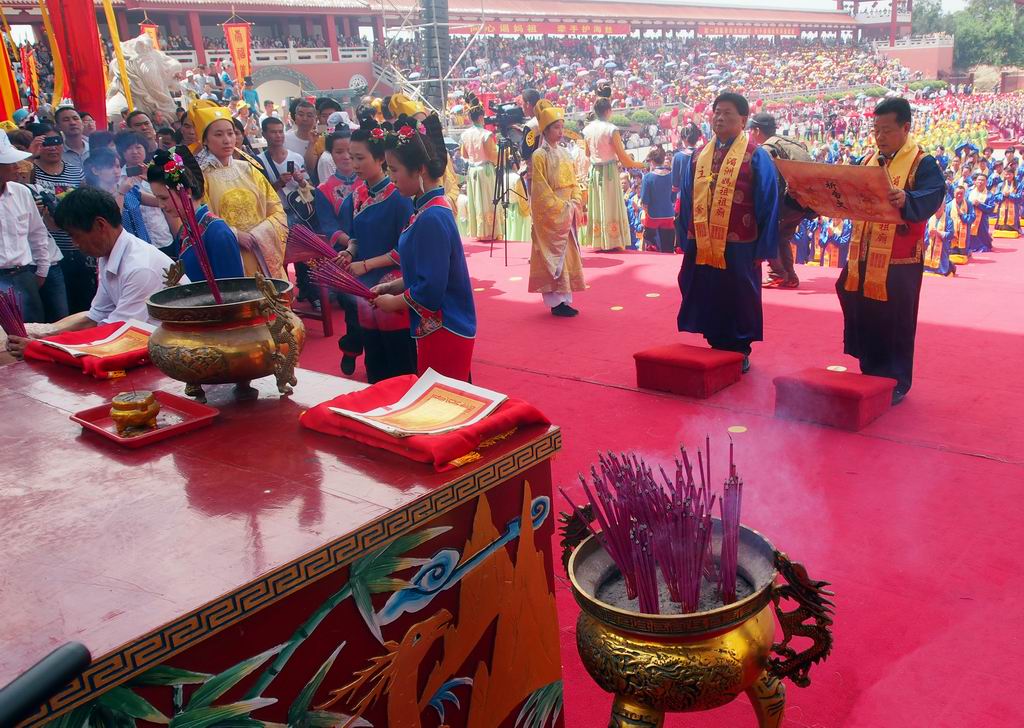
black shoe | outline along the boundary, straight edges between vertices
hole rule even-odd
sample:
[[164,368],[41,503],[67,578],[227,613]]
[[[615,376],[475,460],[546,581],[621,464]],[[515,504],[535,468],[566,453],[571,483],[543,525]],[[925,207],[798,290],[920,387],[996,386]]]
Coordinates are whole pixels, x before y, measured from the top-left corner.
[[564,302],[553,308],[551,310],[552,315],[560,317],[575,317],[580,313],[575,309]]
[[356,366],[356,357],[349,354],[344,354],[341,361],[340,366],[342,373],[348,376],[354,374]]
[[892,397],[892,405],[895,406],[901,403],[906,397],[908,392],[906,390],[894,389]]
[[742,367],[742,373],[745,374],[750,371],[751,365],[749,356],[744,356]]

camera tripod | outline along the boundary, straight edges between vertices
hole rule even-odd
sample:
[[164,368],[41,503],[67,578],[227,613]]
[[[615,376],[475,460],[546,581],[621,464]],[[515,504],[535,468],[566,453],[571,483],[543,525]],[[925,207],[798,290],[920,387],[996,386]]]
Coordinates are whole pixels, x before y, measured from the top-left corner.
[[[502,222],[504,253],[504,265],[508,266],[508,210],[510,203],[510,195],[514,194],[525,199],[529,199],[518,192],[511,190],[508,183],[509,167],[515,160],[516,154],[513,142],[502,136],[498,140],[498,159],[496,167],[495,183],[492,198],[492,209],[496,212],[500,204],[503,211]],[[491,224],[489,257],[493,257],[493,246],[495,237],[497,217],[495,213]]]

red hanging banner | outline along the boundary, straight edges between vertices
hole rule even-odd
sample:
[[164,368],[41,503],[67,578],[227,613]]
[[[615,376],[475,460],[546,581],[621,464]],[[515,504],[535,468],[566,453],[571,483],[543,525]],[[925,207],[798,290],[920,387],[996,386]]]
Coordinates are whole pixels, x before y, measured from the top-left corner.
[[148,23],[144,22],[139,24],[140,31],[149,36],[155,49],[160,50],[159,34],[159,30],[158,26],[152,23]]
[[0,78],[0,120],[10,120],[17,109],[21,108],[21,100],[13,69],[12,59],[8,57],[8,50],[6,40],[2,40],[0,44]]
[[92,0],[46,0],[57,46],[63,59],[66,78],[73,79],[73,85],[64,88],[64,95],[73,99],[76,108],[81,112],[88,112],[94,119],[101,120],[106,118],[106,94],[104,66],[100,48],[100,39],[95,10]]
[[243,22],[231,22],[222,24],[235,72],[235,76],[240,84],[246,76],[252,76],[251,65],[251,27],[249,23]]
[[33,50],[27,45],[20,47],[21,66],[24,83],[28,91],[27,100],[28,108],[34,113],[38,107],[38,81]]
[[486,21],[481,32],[486,35],[630,35],[631,27],[629,23],[617,22],[552,22],[548,21],[528,22]]

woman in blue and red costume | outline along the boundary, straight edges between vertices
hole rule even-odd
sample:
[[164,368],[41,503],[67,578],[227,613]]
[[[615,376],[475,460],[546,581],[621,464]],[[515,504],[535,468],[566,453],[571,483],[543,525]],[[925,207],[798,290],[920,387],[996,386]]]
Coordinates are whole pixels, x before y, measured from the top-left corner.
[[[330,154],[336,170],[314,190],[314,204],[319,231],[337,250],[342,250],[348,246],[338,241],[340,233],[349,231],[352,220],[352,208],[343,205],[346,200],[359,186],[365,186],[364,181],[354,172],[350,149],[351,133],[347,129],[343,132],[334,132],[325,139],[325,149]],[[344,312],[346,332],[337,342],[342,353],[341,370],[344,375],[351,375],[355,372],[357,358],[363,354],[363,342],[358,316],[358,304],[355,298],[347,294],[337,293],[338,298]]]
[[443,375],[466,381],[470,380],[472,354],[476,332],[476,319],[470,277],[454,214],[443,187],[443,179],[448,161],[440,119],[434,114],[420,122],[401,116],[395,126],[398,131],[388,136],[386,143],[388,168],[400,193],[414,198],[415,211],[399,242],[397,259],[401,263],[402,279],[375,286],[374,306],[384,311],[410,311],[412,336],[416,339],[418,368],[421,374],[430,368]]
[[[401,194],[385,171],[384,141],[387,132],[372,121],[364,121],[359,129],[352,133],[350,151],[354,171],[363,182],[342,203],[340,217],[349,222],[347,230],[339,230],[331,242],[346,246],[341,255],[348,263],[350,271],[369,287],[401,280],[401,272],[395,254],[401,234],[413,212],[413,206],[409,199]],[[370,383],[417,371],[416,345],[410,336],[410,312],[404,307],[391,310],[371,305],[366,299],[359,299],[357,304],[367,378]]]
[[201,203],[204,193],[204,179],[200,168],[187,148],[183,146],[171,151],[159,150],[153,155],[153,160],[147,171],[147,178],[153,193],[169,220],[171,229],[175,230],[173,246],[184,266],[186,276],[193,282],[205,280],[205,276],[184,223],[172,198],[172,191],[185,188],[193,200],[196,222],[201,234],[215,279],[245,277],[240,248],[235,234],[227,223],[209,211],[208,205]]

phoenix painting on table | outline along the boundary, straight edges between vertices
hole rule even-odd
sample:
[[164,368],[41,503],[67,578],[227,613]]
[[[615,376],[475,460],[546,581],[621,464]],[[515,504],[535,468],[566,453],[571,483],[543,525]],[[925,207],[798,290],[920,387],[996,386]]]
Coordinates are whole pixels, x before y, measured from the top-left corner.
[[550,495],[533,496],[529,482],[521,479],[519,487],[498,488],[465,503],[421,528],[356,559],[347,567],[315,582],[294,596],[274,604],[47,724],[56,728],[116,727],[168,725],[172,728],[256,728],[285,725],[295,728],[369,727],[434,728],[559,728],[562,724],[562,685],[550,546],[553,526]]

